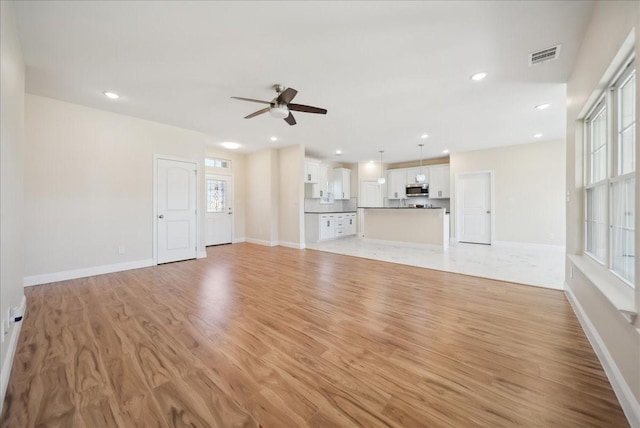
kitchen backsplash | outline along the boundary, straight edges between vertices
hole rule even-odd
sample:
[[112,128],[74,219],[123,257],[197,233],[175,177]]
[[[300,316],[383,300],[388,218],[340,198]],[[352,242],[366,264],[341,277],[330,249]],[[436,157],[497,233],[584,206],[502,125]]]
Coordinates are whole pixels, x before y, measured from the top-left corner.
[[399,199],[385,199],[385,207],[399,207],[413,205],[421,205],[446,208],[448,212],[450,208],[450,199],[430,199],[426,197],[411,197],[403,200]]
[[305,198],[305,212],[341,212],[356,211],[356,203],[357,199],[353,198],[346,200],[336,200],[332,203],[320,203],[320,199]]

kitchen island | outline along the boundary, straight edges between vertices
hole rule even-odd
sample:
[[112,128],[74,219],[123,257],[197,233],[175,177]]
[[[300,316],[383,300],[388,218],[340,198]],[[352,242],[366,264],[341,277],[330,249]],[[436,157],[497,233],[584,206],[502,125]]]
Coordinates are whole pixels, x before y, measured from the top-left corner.
[[424,244],[438,245],[448,247],[449,243],[449,215],[444,208],[393,208],[371,207],[360,207],[363,211],[363,237],[367,239]]

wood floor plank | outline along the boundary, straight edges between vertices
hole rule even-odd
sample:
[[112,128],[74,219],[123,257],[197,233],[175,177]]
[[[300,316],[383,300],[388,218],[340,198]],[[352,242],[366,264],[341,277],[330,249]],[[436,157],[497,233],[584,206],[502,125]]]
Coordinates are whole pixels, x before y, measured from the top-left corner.
[[6,428],[46,426],[83,427],[255,426],[267,427],[394,426],[466,427],[557,426],[626,427],[628,423],[600,365],[563,292],[309,250],[238,244],[208,248],[207,258],[25,288],[28,304],[0,422]]

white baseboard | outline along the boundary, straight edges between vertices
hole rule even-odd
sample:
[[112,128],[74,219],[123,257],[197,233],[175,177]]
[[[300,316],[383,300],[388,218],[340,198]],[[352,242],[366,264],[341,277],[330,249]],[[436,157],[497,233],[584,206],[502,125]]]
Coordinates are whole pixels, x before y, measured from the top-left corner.
[[298,243],[283,241],[279,241],[279,245],[282,246],[290,248],[298,249],[302,249],[306,248],[306,245],[303,243]]
[[153,259],[146,259],[142,260],[106,265],[92,267],[45,274],[24,277],[24,286],[31,286],[67,280],[87,277],[97,275],[134,269],[152,266],[154,265]]
[[251,238],[245,238],[245,242],[272,247],[272,246],[276,246],[278,245],[278,241],[270,241],[262,240]]
[[233,244],[238,243],[242,243],[246,241],[246,238],[242,237],[240,238],[234,238],[232,241]]
[[7,346],[7,352],[0,371],[0,414],[2,409],[5,398],[14,358],[17,347],[18,341],[24,318],[26,314],[26,298],[23,294],[20,307],[23,315],[22,321],[12,324],[13,327],[9,333],[9,338]]
[[199,251],[197,255],[197,259],[205,258],[207,257],[207,253],[205,249],[204,251]]
[[[567,247],[560,245],[543,244],[533,243],[517,242],[507,241],[493,241],[492,245],[500,247],[507,247],[523,249],[540,250],[559,252],[565,252]],[[456,242],[455,240],[451,242]]]
[[570,288],[565,283],[565,294],[577,317],[588,339],[601,363],[631,427],[640,428],[640,402],[637,401],[632,391],[622,375],[616,364],[600,336]]

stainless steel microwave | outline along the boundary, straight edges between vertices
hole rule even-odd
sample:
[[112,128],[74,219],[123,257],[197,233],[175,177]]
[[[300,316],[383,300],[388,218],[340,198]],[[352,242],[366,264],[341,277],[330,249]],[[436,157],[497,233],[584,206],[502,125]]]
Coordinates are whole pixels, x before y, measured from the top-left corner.
[[406,197],[416,197],[420,196],[424,197],[428,197],[429,193],[429,186],[425,183],[420,184],[406,184]]

